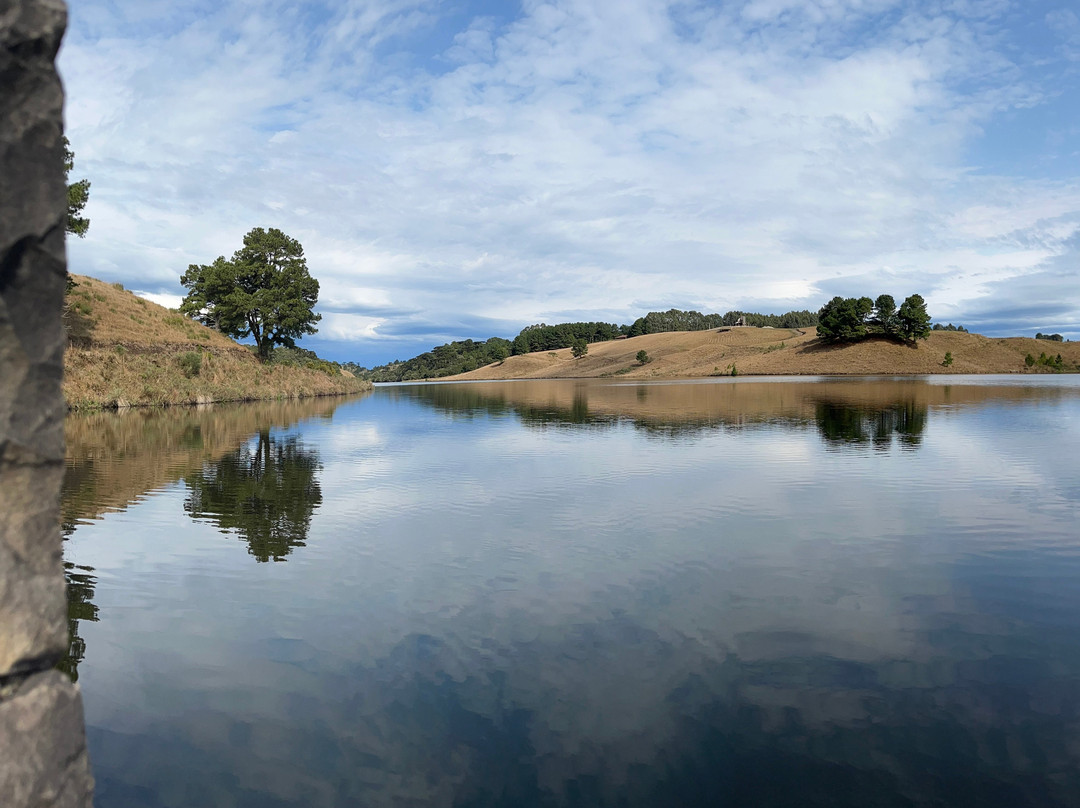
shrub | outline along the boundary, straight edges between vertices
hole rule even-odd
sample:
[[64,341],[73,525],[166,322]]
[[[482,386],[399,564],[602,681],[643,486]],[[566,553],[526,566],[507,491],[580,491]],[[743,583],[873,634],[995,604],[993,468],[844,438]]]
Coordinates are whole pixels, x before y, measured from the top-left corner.
[[201,369],[202,363],[202,355],[197,352],[190,351],[179,355],[178,359],[178,363],[182,371],[186,377],[191,378],[198,375]]
[[942,362],[942,366],[948,367],[952,365],[954,360],[951,352],[946,352],[944,358]]
[[636,355],[636,359],[638,363],[642,365],[646,364],[652,360],[648,355],[647,351],[643,349],[638,351]]

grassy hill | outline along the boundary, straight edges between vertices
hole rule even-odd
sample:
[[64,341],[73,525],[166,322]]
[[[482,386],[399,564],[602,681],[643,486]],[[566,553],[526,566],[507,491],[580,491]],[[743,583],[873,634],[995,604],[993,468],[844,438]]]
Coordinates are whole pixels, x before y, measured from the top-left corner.
[[248,348],[184,316],[136,296],[121,287],[76,274],[74,287],[67,295],[64,317],[69,342],[65,357],[64,393],[70,409],[122,406],[184,404],[226,401],[291,398],[361,392],[371,388],[370,383],[352,377],[333,363],[301,361],[297,364],[261,363]]
[[[1028,373],[1046,371],[1042,365],[1028,366],[1024,358],[1030,353],[1036,361],[1043,352],[1052,357],[1061,354],[1066,370],[1075,371],[1080,363],[1080,342],[1060,343],[1021,337],[998,339],[956,331],[933,331],[928,339],[909,346],[879,337],[852,344],[824,344],[816,337],[816,328],[784,329],[745,327],[719,331],[669,332],[591,344],[585,357],[574,359],[569,348],[509,357],[503,362],[449,378],[456,380],[603,377],[618,376],[630,379],[678,378],[731,375],[733,365],[739,375],[874,375]],[[639,351],[645,350],[652,360],[643,365],[635,359]],[[942,366],[946,353],[952,353],[952,365]]]

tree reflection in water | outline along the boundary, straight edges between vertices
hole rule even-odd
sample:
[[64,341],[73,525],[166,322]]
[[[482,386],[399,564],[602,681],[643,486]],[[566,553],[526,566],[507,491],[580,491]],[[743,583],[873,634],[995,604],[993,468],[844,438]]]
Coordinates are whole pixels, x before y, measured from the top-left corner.
[[837,447],[858,444],[872,445],[874,449],[889,449],[896,435],[902,448],[915,449],[920,447],[928,416],[928,407],[912,401],[901,401],[885,406],[862,406],[821,400],[816,407],[816,421],[819,432],[830,447]]
[[305,546],[312,515],[323,500],[317,474],[321,467],[317,452],[301,444],[295,436],[276,438],[266,429],[258,433],[257,441],[248,444],[216,461],[208,463],[200,471],[184,478],[190,492],[184,504],[184,510],[194,519],[212,522],[224,532],[237,532],[248,544],[250,553],[259,562],[284,561],[293,548]]
[[86,642],[78,633],[80,620],[98,622],[98,608],[91,600],[94,594],[97,578],[93,574],[95,568],[65,562],[64,567],[67,589],[69,644],[67,653],[56,667],[68,675],[73,682],[78,681],[78,664],[85,658]]

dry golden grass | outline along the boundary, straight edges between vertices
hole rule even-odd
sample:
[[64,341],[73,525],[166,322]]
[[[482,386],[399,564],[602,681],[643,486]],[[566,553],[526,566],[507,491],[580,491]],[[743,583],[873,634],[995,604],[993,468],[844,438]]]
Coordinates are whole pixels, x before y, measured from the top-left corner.
[[[574,360],[569,348],[514,357],[449,379],[470,379],[589,378],[615,376],[631,379],[682,378],[729,375],[733,365],[740,375],[894,375],[1036,373],[1024,363],[1026,354],[1055,356],[1060,353],[1067,367],[1074,368],[1080,363],[1080,342],[1058,343],[1025,338],[994,339],[971,333],[936,331],[926,340],[910,346],[883,339],[872,339],[853,344],[825,345],[816,338],[816,329],[737,328],[725,331],[673,332],[591,344],[587,356]],[[639,350],[645,350],[653,360],[643,366],[635,360]],[[952,366],[942,366],[946,351],[953,355]]]
[[74,414],[65,422],[66,464],[62,501],[62,517],[65,525],[95,518],[105,511],[121,510],[150,490],[155,490],[199,470],[204,463],[214,461],[233,451],[260,429],[289,426],[303,419],[329,418],[341,400],[336,398],[314,398],[302,400],[264,401],[238,406],[228,404],[196,407],[93,412]]
[[70,340],[65,357],[64,393],[70,409],[122,406],[186,404],[242,400],[275,399],[353,393],[369,389],[371,384],[344,374],[332,376],[319,370],[262,364],[249,349],[207,327],[113,285],[86,276],[73,276],[76,286],[68,296],[64,319]]

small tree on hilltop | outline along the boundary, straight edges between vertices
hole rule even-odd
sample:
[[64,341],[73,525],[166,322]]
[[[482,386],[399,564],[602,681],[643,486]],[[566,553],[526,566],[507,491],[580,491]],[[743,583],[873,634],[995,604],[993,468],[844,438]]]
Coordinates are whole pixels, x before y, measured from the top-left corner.
[[895,300],[891,295],[883,294],[878,296],[874,303],[874,319],[883,332],[888,335],[894,334],[896,329],[897,324],[896,320],[897,316]]
[[259,357],[268,360],[275,345],[295,346],[295,338],[317,332],[315,325],[322,317],[312,310],[318,298],[319,284],[309,273],[300,243],[276,229],[255,228],[244,236],[243,246],[235,252],[231,260],[220,257],[210,265],[190,265],[180,281],[189,291],[179,308],[182,312],[236,339],[250,336],[254,339]]
[[924,299],[919,294],[913,294],[904,300],[897,313],[898,333],[904,338],[913,342],[919,339],[926,339],[931,331],[931,319],[927,311]]

